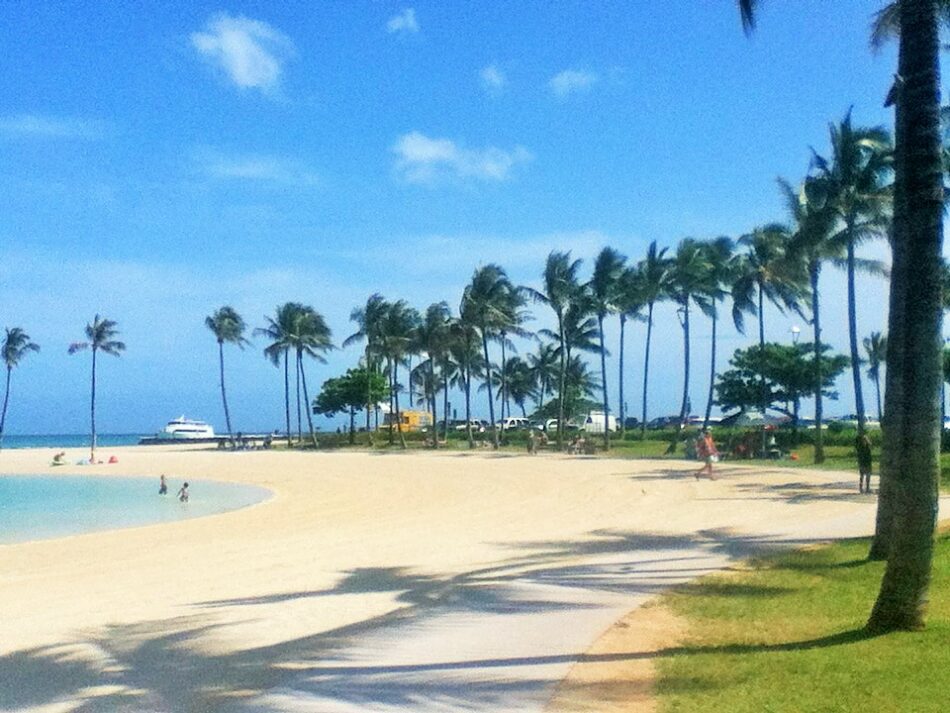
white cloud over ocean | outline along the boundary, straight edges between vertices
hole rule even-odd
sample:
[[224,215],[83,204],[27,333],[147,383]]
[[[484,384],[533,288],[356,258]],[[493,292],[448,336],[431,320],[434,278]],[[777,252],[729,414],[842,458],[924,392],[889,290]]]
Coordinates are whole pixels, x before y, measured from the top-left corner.
[[190,37],[192,45],[204,59],[223,72],[233,84],[243,89],[256,89],[266,92],[273,92],[279,87],[284,65],[295,53],[294,45],[288,37],[270,25],[262,21],[221,13],[211,18],[202,32],[195,32]]
[[509,179],[515,167],[531,160],[532,156],[528,150],[521,146],[506,150],[491,146],[478,149],[469,149],[450,139],[429,137],[416,130],[399,137],[391,149],[396,156],[396,169],[401,179],[411,183],[425,184],[447,179],[476,180],[490,182],[501,182]]

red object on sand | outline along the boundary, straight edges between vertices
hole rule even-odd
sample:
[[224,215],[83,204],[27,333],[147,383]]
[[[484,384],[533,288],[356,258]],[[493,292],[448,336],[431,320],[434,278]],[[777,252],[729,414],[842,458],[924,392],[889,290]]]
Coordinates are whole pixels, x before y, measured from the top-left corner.
[[119,462],[117,457],[113,455],[108,460],[109,465],[110,464],[114,464]]
[[791,460],[796,461],[799,459],[798,454],[796,453],[791,453],[789,457],[790,457]]

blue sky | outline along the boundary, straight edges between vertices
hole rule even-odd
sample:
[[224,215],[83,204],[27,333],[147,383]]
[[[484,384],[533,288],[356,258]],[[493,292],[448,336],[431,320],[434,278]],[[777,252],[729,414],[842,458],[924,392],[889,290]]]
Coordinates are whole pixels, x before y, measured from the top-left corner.
[[[497,261],[520,283],[536,285],[548,251],[567,248],[587,261],[607,244],[638,260],[652,239],[671,247],[684,236],[742,235],[756,225],[785,218],[775,178],[801,179],[808,167],[809,149],[827,150],[827,126],[853,106],[857,124],[891,124],[882,105],[896,61],[893,47],[874,56],[867,47],[868,23],[879,0],[764,2],[756,35],[744,37],[734,1],[433,3],[340,2],[235,3],[167,2],[136,11],[106,3],[0,3],[0,37],[6,58],[0,78],[0,324],[24,327],[43,348],[16,371],[8,433],[83,432],[88,420],[88,355],[68,357],[65,350],[97,312],[116,320],[129,351],[119,360],[105,360],[100,374],[100,430],[148,433],[182,412],[224,426],[217,386],[216,344],[202,322],[216,307],[230,303],[255,327],[284,300],[310,303],[325,315],[339,344],[352,330],[348,312],[375,290],[423,308],[443,298],[454,306],[476,266]],[[271,429],[283,422],[281,374],[263,359],[259,340],[249,350],[227,352],[231,405],[236,428]],[[675,412],[681,385],[681,334],[671,308],[660,309],[650,412]],[[827,341],[846,350],[843,279],[830,268],[825,276]],[[858,331],[884,330],[886,283],[862,279]],[[710,328],[700,320],[695,329],[693,404],[704,402]],[[315,385],[355,364],[359,349],[351,347],[310,368],[309,381]],[[630,331],[627,384],[641,379],[643,329]],[[796,319],[768,313],[769,338],[786,340]],[[751,340],[727,329],[719,351],[720,362]],[[851,410],[850,380],[842,379],[833,413]],[[550,317],[538,306],[534,328],[550,325]],[[863,254],[886,258],[883,245],[871,245]],[[628,390],[627,404],[638,413],[639,396]]]

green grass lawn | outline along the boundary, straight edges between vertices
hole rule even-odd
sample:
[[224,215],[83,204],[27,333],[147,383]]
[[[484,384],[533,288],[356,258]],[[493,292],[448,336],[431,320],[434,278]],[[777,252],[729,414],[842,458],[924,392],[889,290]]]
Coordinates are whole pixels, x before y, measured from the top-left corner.
[[869,637],[862,630],[878,591],[884,564],[867,562],[868,540],[854,540],[815,550],[787,553],[753,562],[751,571],[710,576],[667,595],[664,601],[689,624],[687,639],[681,646],[665,652],[658,661],[660,712],[725,711],[736,713],[839,711],[934,713],[948,710],[947,683],[950,679],[950,533],[938,537],[927,627],[925,631]]

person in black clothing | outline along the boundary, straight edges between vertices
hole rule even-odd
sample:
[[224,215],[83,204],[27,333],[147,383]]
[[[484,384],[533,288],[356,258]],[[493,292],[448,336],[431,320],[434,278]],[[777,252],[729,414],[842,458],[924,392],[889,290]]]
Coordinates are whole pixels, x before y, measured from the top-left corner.
[[856,437],[856,449],[859,473],[859,492],[871,493],[870,482],[872,467],[872,454],[870,441],[866,433]]

